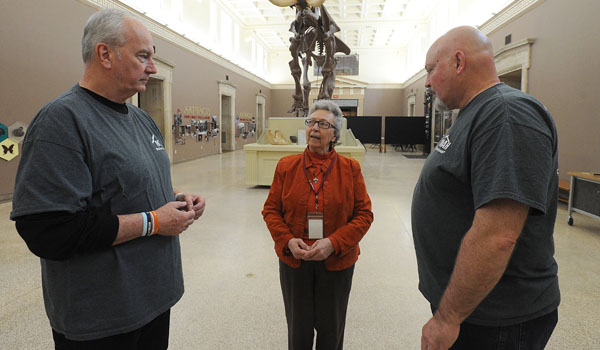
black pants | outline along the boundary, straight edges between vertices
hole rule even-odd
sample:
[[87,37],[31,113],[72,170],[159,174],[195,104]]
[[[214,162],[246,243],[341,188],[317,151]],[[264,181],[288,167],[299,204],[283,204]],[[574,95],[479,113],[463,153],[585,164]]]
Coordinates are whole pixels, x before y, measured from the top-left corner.
[[288,349],[293,350],[311,350],[313,345],[314,330],[317,330],[316,346],[317,350],[343,350],[343,343],[346,313],[352,281],[354,266],[341,271],[326,271],[323,261],[302,261],[300,268],[296,269],[290,267],[280,261],[280,279],[284,302],[288,329]]
[[168,344],[170,320],[170,310],[167,310],[149,323],[142,327],[130,332],[88,341],[75,341],[67,339],[64,335],[52,330],[56,350],[103,350],[107,349],[116,350],[133,350],[137,349],[142,350],[163,350],[168,348]]
[[522,323],[514,325],[501,327],[493,327],[476,325],[464,322],[460,325],[460,332],[458,338],[451,348],[453,350],[463,350],[478,349],[485,350],[489,349],[498,350],[543,350],[549,340],[558,320],[558,312],[556,310],[548,314]]

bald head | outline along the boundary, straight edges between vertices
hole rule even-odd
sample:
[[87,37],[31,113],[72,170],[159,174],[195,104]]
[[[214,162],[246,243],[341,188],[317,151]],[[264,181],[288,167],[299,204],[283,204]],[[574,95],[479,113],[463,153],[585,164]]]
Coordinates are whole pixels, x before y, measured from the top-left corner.
[[475,28],[468,26],[462,26],[450,30],[436,41],[432,46],[431,49],[437,48],[443,50],[462,50],[470,55],[478,54],[489,56],[493,61],[493,49],[489,40],[485,35]]
[[[426,69],[428,73],[427,86],[431,86],[438,95],[449,86],[455,92],[450,96],[445,97],[439,96],[452,108],[461,108],[480,92],[499,82],[495,67],[493,49],[490,41],[485,35],[475,28],[467,26],[460,26],[449,31],[434,42],[428,51],[426,61]],[[443,79],[436,80],[428,77],[437,70],[442,70],[443,75]]]

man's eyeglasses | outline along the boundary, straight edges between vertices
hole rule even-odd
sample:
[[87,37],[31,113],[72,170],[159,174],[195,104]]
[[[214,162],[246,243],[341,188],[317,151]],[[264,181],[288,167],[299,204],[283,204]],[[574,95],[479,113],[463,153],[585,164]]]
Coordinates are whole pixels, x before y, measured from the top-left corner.
[[325,129],[334,128],[335,130],[335,126],[329,122],[324,120],[317,121],[312,119],[306,119],[305,121],[305,125],[311,127],[312,127],[317,123],[320,129]]

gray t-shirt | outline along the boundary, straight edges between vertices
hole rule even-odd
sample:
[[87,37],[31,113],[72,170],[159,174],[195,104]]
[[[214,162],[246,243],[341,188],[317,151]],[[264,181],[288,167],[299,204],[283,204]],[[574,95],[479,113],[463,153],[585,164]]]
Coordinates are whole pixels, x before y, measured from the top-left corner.
[[437,308],[451,276],[462,239],[473,223],[474,211],[495,199],[509,198],[529,206],[530,212],[504,275],[492,291],[465,321],[488,326],[504,326],[523,322],[546,314],[557,308],[560,301],[553,235],[557,206],[558,176],[557,137],[554,122],[545,107],[536,99],[504,84],[498,84],[482,92],[460,111],[456,121],[427,159],[414,191],[412,206],[412,226],[419,273],[419,289],[432,305]]
[[[79,212],[89,208],[109,207],[112,215],[137,213],[157,209],[174,198],[170,174],[170,161],[163,147],[164,143],[161,133],[149,116],[139,108],[128,104],[128,114],[119,113],[96,100],[76,84],[63,95],[46,105],[33,120],[24,141],[22,157],[17,174],[11,218],[29,214],[57,211]],[[183,295],[183,283],[179,238],[155,235],[136,239],[98,252],[76,255],[68,260],[56,261],[41,259],[42,283],[46,311],[53,329],[73,340],[90,340],[127,332],[141,327],[174,305]]]

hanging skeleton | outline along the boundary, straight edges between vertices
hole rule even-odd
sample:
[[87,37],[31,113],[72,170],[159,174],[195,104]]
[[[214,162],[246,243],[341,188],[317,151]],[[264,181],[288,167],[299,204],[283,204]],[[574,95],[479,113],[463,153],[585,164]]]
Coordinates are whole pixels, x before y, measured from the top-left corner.
[[[350,55],[350,49],[345,43],[333,34],[341,30],[330,16],[323,4],[325,0],[268,0],[279,7],[296,6],[296,17],[289,28],[293,35],[290,39],[291,44],[289,48],[292,58],[289,64],[295,83],[294,103],[288,113],[294,113],[298,116],[306,117],[308,113],[308,103],[311,86],[308,76],[308,70],[314,60],[317,66],[321,68],[323,79],[319,90],[318,99],[331,99],[335,85],[335,69],[338,61],[334,56],[338,51]],[[299,63],[300,59],[302,63],[302,68]],[[299,83],[302,75],[302,84]]]

